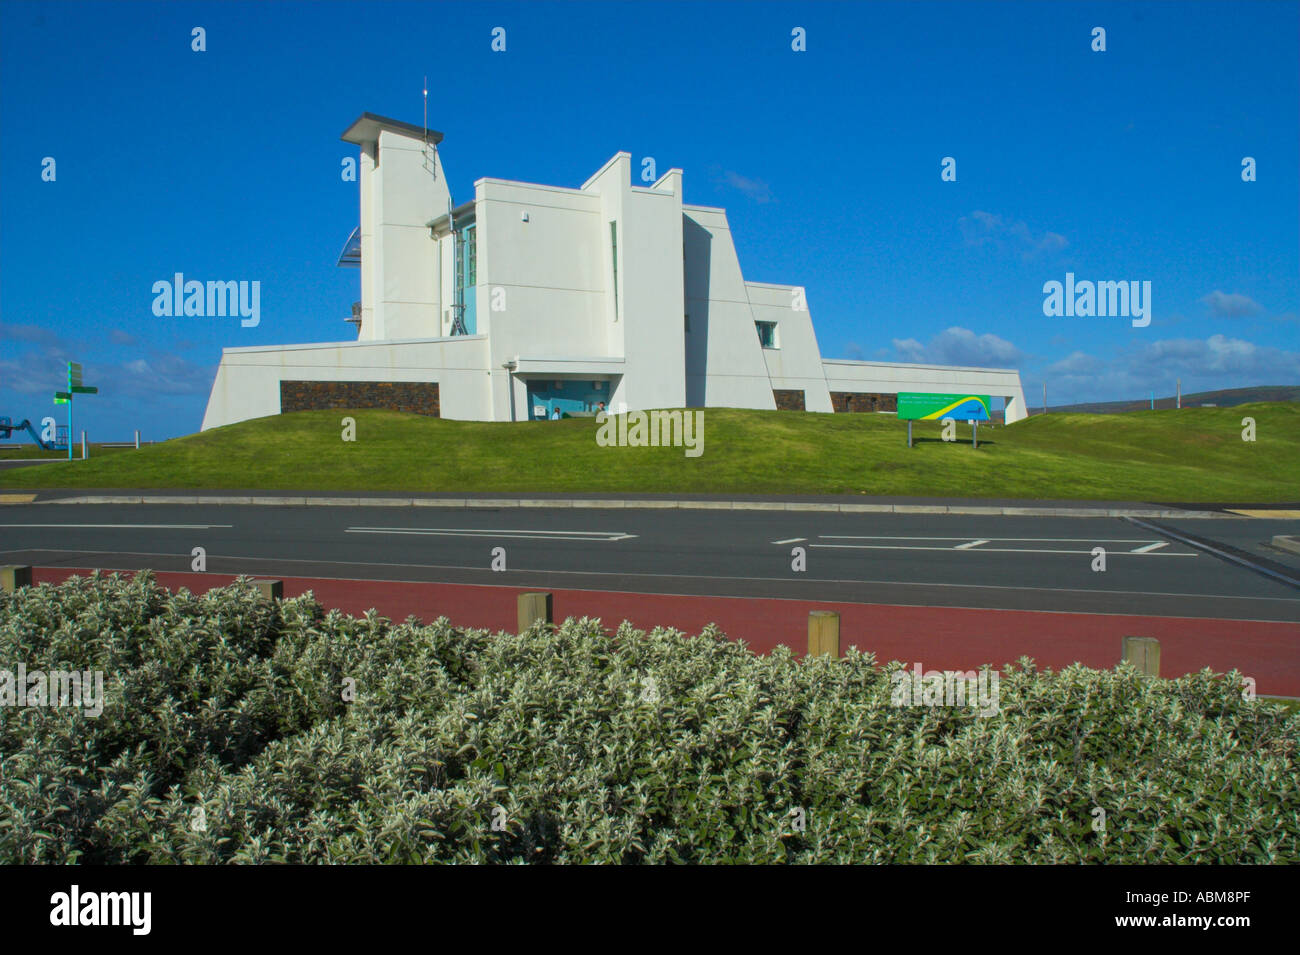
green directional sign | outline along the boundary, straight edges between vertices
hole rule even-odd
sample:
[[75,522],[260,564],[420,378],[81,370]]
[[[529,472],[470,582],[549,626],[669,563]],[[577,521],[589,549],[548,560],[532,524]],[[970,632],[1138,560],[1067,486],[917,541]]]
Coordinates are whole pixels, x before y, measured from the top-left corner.
[[55,392],[54,403],[68,405],[68,458],[72,461],[73,435],[73,406],[72,399],[75,394],[93,395],[98,393],[98,388],[83,385],[83,367],[81,363],[68,361],[67,368],[68,391]]
[[936,420],[947,418],[962,421],[972,420],[979,421],[990,420],[990,397],[981,395],[930,393],[917,393],[899,392],[897,417],[902,420]]

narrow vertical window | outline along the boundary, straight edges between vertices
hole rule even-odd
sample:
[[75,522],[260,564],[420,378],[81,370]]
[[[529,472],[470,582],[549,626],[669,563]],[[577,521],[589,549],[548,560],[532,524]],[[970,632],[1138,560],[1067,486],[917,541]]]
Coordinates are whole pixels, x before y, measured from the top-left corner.
[[611,250],[613,270],[613,281],[614,303],[615,307],[614,316],[614,321],[618,322],[618,266],[617,243],[617,235],[616,222],[612,220],[609,224],[610,228],[611,244]]

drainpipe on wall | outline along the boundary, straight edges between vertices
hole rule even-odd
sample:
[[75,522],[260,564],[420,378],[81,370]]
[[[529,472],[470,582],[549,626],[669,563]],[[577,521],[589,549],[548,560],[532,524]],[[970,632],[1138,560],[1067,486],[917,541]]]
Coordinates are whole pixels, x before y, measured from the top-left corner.
[[510,421],[515,422],[515,415],[513,393],[513,373],[518,364],[512,360],[504,363],[502,366],[507,372],[507,381]]

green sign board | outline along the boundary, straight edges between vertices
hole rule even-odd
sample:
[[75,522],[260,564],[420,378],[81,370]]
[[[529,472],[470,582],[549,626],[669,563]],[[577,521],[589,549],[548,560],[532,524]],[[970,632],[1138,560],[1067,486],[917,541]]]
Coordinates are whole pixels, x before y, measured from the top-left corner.
[[990,421],[990,396],[976,395],[902,392],[898,394],[898,418],[904,420],[935,420],[950,418],[960,421]]
[[72,396],[70,392],[54,392],[55,402],[66,403]]
[[93,386],[87,386],[75,385],[70,388],[72,394],[98,394],[98,388]]
[[67,362],[68,372],[68,380],[69,386],[81,386],[83,370],[81,363]]

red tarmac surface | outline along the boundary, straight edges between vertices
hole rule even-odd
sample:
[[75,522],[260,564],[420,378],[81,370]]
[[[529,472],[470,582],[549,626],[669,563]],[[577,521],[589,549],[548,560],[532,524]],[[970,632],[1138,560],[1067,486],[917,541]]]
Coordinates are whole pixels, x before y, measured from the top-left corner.
[[[626,619],[642,630],[664,625],[695,635],[709,622],[761,653],[783,643],[799,651],[806,649],[808,612],[831,609],[841,614],[841,647],[873,652],[880,663],[895,659],[929,669],[969,670],[989,662],[994,668],[1028,655],[1042,668],[1061,668],[1075,662],[1106,670],[1119,662],[1124,635],[1154,637],[1160,641],[1162,676],[1177,676],[1207,668],[1220,673],[1235,669],[1254,679],[1259,694],[1300,697],[1300,623],[864,604],[778,599],[687,596],[576,590],[553,590],[552,613],[557,622],[569,617],[599,617],[611,629]],[[321,605],[357,616],[372,608],[395,621],[414,615],[426,622],[443,615],[459,626],[512,631],[516,629],[516,596],[530,588],[515,587],[284,577],[283,597],[296,597],[311,589]],[[235,577],[223,574],[156,572],[158,583],[171,589],[185,587],[198,594],[230,583]],[[58,583],[75,574],[89,575],[90,569],[33,568],[33,583]]]

